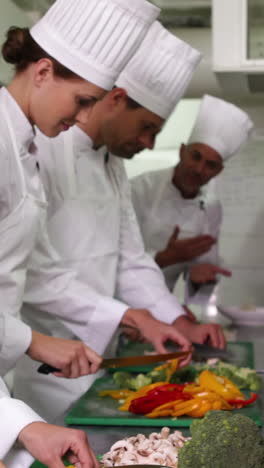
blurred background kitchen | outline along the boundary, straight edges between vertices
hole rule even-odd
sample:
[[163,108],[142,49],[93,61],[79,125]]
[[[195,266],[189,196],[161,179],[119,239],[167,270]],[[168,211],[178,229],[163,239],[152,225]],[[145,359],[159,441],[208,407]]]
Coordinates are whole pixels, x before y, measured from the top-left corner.
[[[177,162],[179,146],[188,139],[202,95],[206,93],[231,101],[249,113],[255,125],[255,130],[250,141],[240,154],[228,162],[225,170],[208,188],[223,202],[224,216],[220,239],[220,253],[225,267],[233,271],[232,279],[222,277],[216,292],[205,312],[196,305],[196,312],[209,320],[215,320],[217,313],[215,304],[232,305],[250,309],[264,305],[264,114],[264,0],[152,0],[156,5],[162,8],[161,21],[168,29],[203,53],[203,57],[184,99],[180,103],[157,139],[154,151],[145,151],[126,163],[129,177],[148,171],[172,166]],[[0,32],[2,44],[4,38],[3,34],[11,25],[30,26],[42,15],[53,2],[52,0],[1,0]],[[12,70],[0,58],[0,84],[6,84],[12,74]],[[183,293],[183,284],[179,282],[175,291],[180,298]]]

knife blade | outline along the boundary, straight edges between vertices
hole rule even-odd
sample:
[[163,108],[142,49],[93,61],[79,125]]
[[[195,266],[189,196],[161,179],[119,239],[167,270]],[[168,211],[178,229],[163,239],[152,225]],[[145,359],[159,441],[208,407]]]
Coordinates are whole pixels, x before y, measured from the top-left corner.
[[[147,468],[171,468],[169,467],[164,465],[160,465],[142,464],[135,464],[133,465],[114,465],[113,468]],[[100,464],[100,468],[105,468],[105,466],[102,462],[102,464]]]
[[[173,352],[162,354],[157,354],[142,356],[131,356],[122,358],[109,358],[103,359],[102,364],[101,362],[100,368],[115,368],[138,365],[148,364],[158,362],[163,362],[169,360],[187,356],[193,353],[190,351],[176,351],[178,352]],[[38,372],[42,374],[48,375],[49,373],[56,372],[60,372],[60,370],[56,368],[44,363],[38,368]]]
[[214,358],[218,358],[222,360],[226,360],[226,361],[230,360],[234,357],[232,351],[215,347],[210,346],[206,344],[194,343],[192,343],[194,349],[193,358],[202,358],[207,359]]

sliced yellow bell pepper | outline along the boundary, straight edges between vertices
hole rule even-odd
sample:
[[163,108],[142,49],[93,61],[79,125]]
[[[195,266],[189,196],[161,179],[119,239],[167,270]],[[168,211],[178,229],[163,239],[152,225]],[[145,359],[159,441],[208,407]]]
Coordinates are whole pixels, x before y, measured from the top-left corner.
[[190,393],[190,394],[194,394],[205,391],[206,389],[200,385],[199,385],[195,383],[190,383],[192,384],[188,384],[184,387],[183,392]]
[[221,396],[226,400],[230,400],[232,399],[239,398],[245,400],[244,395],[240,391],[230,380],[225,377],[216,375],[208,370],[204,370],[199,376],[199,382],[200,386],[207,390],[211,390]]

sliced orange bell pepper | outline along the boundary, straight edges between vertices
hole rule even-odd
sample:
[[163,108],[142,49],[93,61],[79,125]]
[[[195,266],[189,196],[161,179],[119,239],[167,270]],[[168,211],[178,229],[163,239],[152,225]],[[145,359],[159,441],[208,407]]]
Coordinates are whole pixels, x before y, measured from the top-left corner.
[[187,401],[184,405],[180,406],[175,406],[173,411],[171,415],[172,417],[176,417],[181,416],[185,414],[189,414],[189,412],[190,412],[198,408],[199,408],[199,406],[200,402],[199,402],[194,399]]
[[206,413],[212,409],[212,402],[207,401],[207,402],[199,402],[199,400],[194,399],[197,404],[198,405],[191,410],[186,413],[188,416],[195,417],[203,417]]

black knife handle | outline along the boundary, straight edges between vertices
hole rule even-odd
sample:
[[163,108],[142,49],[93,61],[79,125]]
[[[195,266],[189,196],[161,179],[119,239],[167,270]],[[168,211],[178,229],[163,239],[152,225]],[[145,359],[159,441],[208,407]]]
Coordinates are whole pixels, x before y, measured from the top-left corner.
[[47,375],[50,373],[56,372],[60,372],[60,369],[54,368],[56,367],[51,366],[48,364],[44,363],[37,369],[38,373],[44,374]]

